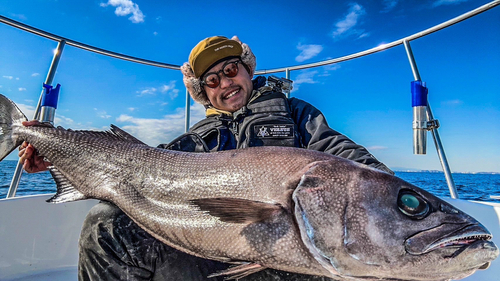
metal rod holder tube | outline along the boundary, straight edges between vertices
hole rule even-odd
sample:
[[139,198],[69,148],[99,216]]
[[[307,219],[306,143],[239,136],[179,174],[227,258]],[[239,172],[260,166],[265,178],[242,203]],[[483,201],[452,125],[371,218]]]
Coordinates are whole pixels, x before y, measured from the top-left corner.
[[55,113],[56,109],[52,107],[42,107],[40,113],[41,118],[40,119],[41,122],[48,122],[53,124],[53,121],[55,117]]
[[413,108],[413,148],[413,153],[415,154],[422,155],[426,154],[427,138],[427,107],[423,106],[417,106]]
[[[48,74],[44,83],[49,85],[52,84],[60,59],[63,49],[67,41],[63,40],[58,43],[58,44],[54,54],[52,62],[49,69]],[[7,194],[6,198],[11,198],[15,197],[22,173],[23,163],[20,161],[18,161],[11,183]],[[43,88],[38,102],[33,119],[39,120],[40,116],[41,109],[42,95],[45,93]]]
[[[430,129],[432,133],[434,141],[438,155],[450,192],[451,198],[458,198],[458,194],[454,182],[452,175],[444,150],[437,127],[431,127]],[[403,43],[405,47],[411,67],[414,77],[416,81],[421,81],[420,75],[409,43],[406,39]],[[426,112],[427,116],[427,120],[431,121],[435,119],[434,118],[429,104],[427,101]],[[421,112],[418,114],[422,114]]]

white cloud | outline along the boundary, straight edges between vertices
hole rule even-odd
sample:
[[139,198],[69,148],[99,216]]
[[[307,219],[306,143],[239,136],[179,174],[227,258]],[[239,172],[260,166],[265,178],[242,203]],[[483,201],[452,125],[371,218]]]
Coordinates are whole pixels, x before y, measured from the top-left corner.
[[41,75],[38,73],[34,73],[30,76],[35,77]]
[[330,65],[326,65],[319,68],[315,68],[315,70],[304,70],[293,79],[293,87],[292,92],[298,91],[302,84],[311,84],[322,83],[321,77],[325,77],[330,76],[330,72],[336,71],[341,68],[340,64],[334,64]]
[[156,88],[152,87],[151,88],[147,88],[143,90],[139,91],[136,91],[136,93],[140,94],[137,96],[141,97],[147,95],[155,95],[157,90]]
[[313,71],[306,71],[302,72],[294,79],[292,80],[294,81],[293,86],[292,92],[298,91],[300,87],[301,84],[314,84],[319,82],[314,79],[318,72],[319,71],[315,70]]
[[[74,127],[74,123],[73,119],[69,118],[59,114],[56,114],[55,118],[54,119],[54,124],[57,126],[61,126],[65,128],[66,128],[79,129]],[[91,130],[87,127],[84,129],[89,130]]]
[[11,76],[7,76],[5,75],[1,77],[11,80],[15,77]]
[[358,36],[358,40],[359,39],[370,36],[370,33],[363,32]]
[[294,84],[302,84],[304,83],[313,84],[318,82],[314,80],[314,76],[319,72],[317,71],[306,71],[304,72],[299,74],[295,80],[294,79]]
[[167,93],[169,94],[171,99],[173,100],[174,99],[178,96],[179,92],[179,90],[175,88],[176,84],[176,83],[175,79],[174,81],[170,81],[168,85],[163,85],[161,88],[161,92],[163,93]]
[[108,0],[108,2],[106,3],[101,3],[100,6],[102,7],[106,7],[109,5],[116,7],[115,12],[116,16],[126,16],[131,14],[131,15],[128,19],[134,23],[137,23],[144,22],[144,15],[137,4],[134,3],[130,0]]
[[444,101],[441,103],[442,105],[455,106],[462,105],[464,101],[456,99],[454,100],[450,100]]
[[337,70],[341,68],[341,65],[339,64],[329,64],[331,65],[326,65],[321,68],[322,70],[324,71],[317,76],[324,77],[330,76],[330,72],[336,71]]
[[160,92],[164,94],[169,94],[171,99],[173,100],[174,99],[178,96],[179,92],[179,91],[176,87],[176,82],[177,81],[173,80],[168,83],[170,84],[165,84],[157,88],[155,87],[151,87],[135,92],[139,94],[137,95],[140,97],[148,95],[154,96],[158,92]]
[[302,52],[294,59],[298,62],[302,62],[316,56],[323,50],[323,46],[319,45],[303,45],[299,43],[296,48]]
[[[147,144],[151,146],[156,146],[161,143],[167,143],[169,142],[183,133],[185,129],[185,118],[184,108],[177,108],[173,114],[166,115],[160,119],[156,119],[138,118],[125,114],[120,115],[116,120],[116,122],[123,123],[120,127]],[[191,125],[205,117],[205,108],[201,105],[197,103],[191,106]]]
[[391,12],[389,11],[393,10],[398,3],[399,0],[383,0],[384,9],[380,12],[384,13]]
[[26,115],[28,119],[31,119],[34,115],[35,111],[35,107],[30,105],[19,103],[17,103],[18,108]]
[[467,2],[469,0],[437,0],[431,5],[434,7],[442,6],[443,5],[447,5],[458,4],[463,2]]
[[371,146],[366,148],[368,149],[367,150],[371,151],[380,150],[384,150],[388,148],[384,146]]
[[25,91],[28,89],[24,88],[21,87],[17,89],[20,91]]
[[111,118],[111,115],[107,114],[107,112],[103,110],[99,110],[96,108],[94,108],[94,112],[95,111],[97,116],[101,118],[106,119]]
[[28,19],[27,18],[24,14],[12,14],[13,17],[24,21]]
[[[61,126],[65,128],[92,130],[100,130],[97,128],[89,127],[88,125],[76,124],[74,123],[73,119],[64,116],[56,112],[54,123],[57,126]],[[23,103],[16,103],[16,104],[26,117],[30,120],[33,118],[35,111],[35,106]],[[35,102],[32,100],[25,100],[25,102],[31,103]]]
[[365,32],[362,30],[358,30],[354,28],[358,24],[360,17],[366,14],[365,9],[360,5],[356,3],[352,3],[345,18],[339,21],[335,25],[336,28],[331,35],[335,38],[346,35],[353,34],[362,34]]

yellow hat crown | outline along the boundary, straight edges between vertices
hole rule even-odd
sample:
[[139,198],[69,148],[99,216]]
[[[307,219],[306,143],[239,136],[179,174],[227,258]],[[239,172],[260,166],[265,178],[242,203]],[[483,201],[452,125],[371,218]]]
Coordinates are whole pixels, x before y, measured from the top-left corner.
[[216,63],[226,58],[231,57],[241,56],[243,50],[240,43],[222,36],[213,36],[205,39],[199,42],[192,50],[189,57],[189,63],[192,68],[196,78],[200,78],[204,73]]

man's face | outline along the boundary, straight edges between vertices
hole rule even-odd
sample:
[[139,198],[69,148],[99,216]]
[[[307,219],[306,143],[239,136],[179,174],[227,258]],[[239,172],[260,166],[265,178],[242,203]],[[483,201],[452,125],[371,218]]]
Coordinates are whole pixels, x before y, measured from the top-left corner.
[[203,78],[212,73],[217,73],[219,81],[219,85],[215,88],[211,88],[206,85],[203,86],[211,105],[217,109],[232,112],[234,112],[243,107],[247,102],[253,90],[253,85],[249,74],[244,66],[239,62],[236,66],[238,69],[237,75],[231,78],[228,77],[221,72],[224,67],[228,67],[228,62],[240,61],[236,58],[221,62],[210,69],[207,72],[202,78]]

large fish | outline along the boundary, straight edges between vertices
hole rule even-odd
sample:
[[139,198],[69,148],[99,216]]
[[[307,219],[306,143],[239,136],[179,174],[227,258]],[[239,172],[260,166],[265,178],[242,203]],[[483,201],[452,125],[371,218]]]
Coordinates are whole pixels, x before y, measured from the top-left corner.
[[0,160],[24,141],[31,143],[54,165],[50,169],[59,190],[50,202],[65,202],[89,198],[106,200],[114,203],[143,228],[158,239],[171,246],[187,253],[209,259],[239,264],[223,274],[236,278],[269,268],[305,274],[325,276],[341,280],[446,280],[463,278],[488,265],[500,252],[491,240],[491,235],[478,221],[433,195],[392,175],[329,154],[297,148],[271,147],[252,148],[213,153],[188,153],[151,148],[113,125],[109,132],[74,131],[44,126],[25,127],[20,123],[27,119],[12,101],[0,94]]

